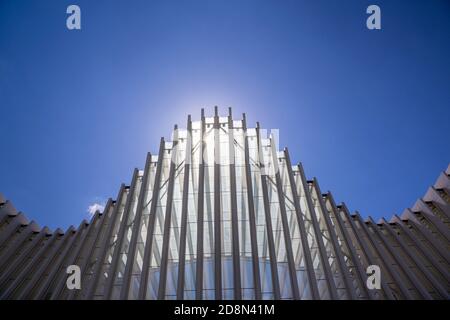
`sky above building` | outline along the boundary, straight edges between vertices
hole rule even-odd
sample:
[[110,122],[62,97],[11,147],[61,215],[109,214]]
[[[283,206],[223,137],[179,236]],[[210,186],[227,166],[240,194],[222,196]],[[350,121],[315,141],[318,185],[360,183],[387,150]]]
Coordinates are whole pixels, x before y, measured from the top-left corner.
[[[230,106],[237,119],[245,111],[249,127],[259,121],[265,129],[279,129],[280,148],[289,147],[292,162],[302,162],[308,178],[317,177],[323,191],[331,190],[337,202],[344,201],[350,209],[377,218],[401,212],[423,194],[450,162],[450,1],[266,1],[262,0],[108,1],[80,1],[0,1],[0,191],[31,219],[54,228],[78,224],[109,197],[115,198],[122,182],[129,184],[134,167],[143,168],[147,152],[157,153],[161,136],[169,137],[174,124],[185,127],[188,113],[198,121],[201,107],[211,116],[215,105],[224,116]],[[68,30],[66,9],[71,3],[81,7],[81,30]],[[368,30],[366,7],[376,3],[381,9],[381,30]]]

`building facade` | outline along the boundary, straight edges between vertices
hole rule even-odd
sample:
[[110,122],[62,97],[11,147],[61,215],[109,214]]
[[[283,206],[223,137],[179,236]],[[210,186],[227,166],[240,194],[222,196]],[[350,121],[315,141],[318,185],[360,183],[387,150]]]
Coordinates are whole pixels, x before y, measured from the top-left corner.
[[[363,219],[358,212],[350,213],[344,203],[336,204],[330,192],[322,192],[316,179],[307,179],[301,164],[292,164],[287,149],[280,151],[276,148],[275,137],[263,135],[261,127],[247,128],[246,119],[233,120],[230,109],[228,116],[220,117],[216,107],[214,116],[206,117],[202,109],[201,121],[193,121],[188,117],[186,129],[175,127],[171,143],[161,139],[158,154],[148,154],[144,170],[134,169],[130,185],[121,185],[116,199],[109,199],[103,212],[96,212],[91,221],[82,221],[78,228],[70,227],[67,231],[42,228],[15,209],[11,202],[0,196],[0,299],[408,299],[449,299],[450,295],[450,166],[416,204],[401,215],[375,222],[371,218]],[[69,290],[67,268],[76,264],[81,270],[81,288]],[[367,268],[374,265],[380,268],[380,289],[369,289]]]

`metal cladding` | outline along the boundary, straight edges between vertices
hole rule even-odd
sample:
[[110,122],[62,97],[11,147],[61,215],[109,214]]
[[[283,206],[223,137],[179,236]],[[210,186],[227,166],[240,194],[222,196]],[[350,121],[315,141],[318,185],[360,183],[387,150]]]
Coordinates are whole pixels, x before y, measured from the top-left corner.
[[[78,228],[71,227],[65,232],[59,229],[53,231],[29,221],[0,195],[0,299],[449,299],[450,293],[450,167],[412,208],[388,221],[382,219],[376,223],[370,218],[364,220],[357,212],[351,215],[345,204],[336,204],[330,192],[322,193],[316,179],[307,180],[301,164],[291,165],[288,150],[277,151],[274,137],[263,136],[261,128],[247,128],[245,114],[241,120],[233,120],[231,112],[225,117],[219,117],[216,107],[214,117],[205,117],[203,110],[200,121],[192,122],[189,116],[186,129],[175,128],[171,142],[161,141],[158,154],[148,154],[144,170],[135,169],[130,186],[122,185],[115,200],[109,199],[103,212],[96,212],[89,223],[83,220]],[[78,265],[81,271],[81,289],[68,289],[66,268],[70,265]],[[367,285],[367,267],[376,264],[381,270],[381,289],[369,289]]]

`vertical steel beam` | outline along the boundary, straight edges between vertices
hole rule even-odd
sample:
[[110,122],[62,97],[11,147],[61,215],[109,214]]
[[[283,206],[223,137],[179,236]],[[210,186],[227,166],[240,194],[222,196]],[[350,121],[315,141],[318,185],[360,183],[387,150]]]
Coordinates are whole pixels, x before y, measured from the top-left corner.
[[[80,266],[81,271],[83,277],[87,277],[87,273],[89,269],[87,268],[88,264],[91,260],[91,256],[95,249],[97,243],[101,240],[100,236],[108,218],[108,214],[112,204],[112,200],[109,199],[104,209],[102,214],[98,211],[96,212],[94,217],[91,222],[93,225],[96,215],[99,221],[101,219],[99,227],[92,231],[95,232],[94,238],[89,245],[87,249],[89,253]],[[68,300],[74,299],[74,295],[76,295],[75,299],[79,297],[80,291],[72,290],[68,296]],[[98,258],[97,261],[98,263]]]
[[293,198],[294,206],[297,218],[298,223],[302,249],[305,262],[308,279],[308,284],[311,290],[312,298],[315,299],[320,299],[320,295],[318,290],[317,281],[315,274],[310,250],[308,242],[304,219],[303,218],[299,201],[299,197],[295,180],[294,175],[292,170],[292,166],[289,154],[287,147],[284,151],[286,162],[286,167],[288,171],[288,176]]
[[124,300],[128,298],[129,291],[130,287],[130,283],[133,267],[136,257],[136,250],[137,244],[142,218],[144,202],[146,197],[146,188],[149,182],[149,178],[151,170],[151,154],[147,152],[147,155],[142,179],[141,190],[139,194],[135,217],[133,227],[128,254],[128,258],[124,272],[123,280],[123,284],[120,297],[121,300]]
[[215,272],[214,276],[215,284],[215,300],[222,300],[222,250],[221,216],[222,218],[221,209],[221,198],[220,173],[221,175],[220,166],[221,162],[220,155],[220,138],[219,134],[220,126],[218,112],[218,108],[215,106],[214,124],[213,128],[214,138],[214,268]]
[[[52,277],[55,277],[52,281],[52,285],[48,291],[50,295],[49,299],[58,299],[61,292],[65,283],[66,277],[66,271],[67,270],[63,269],[65,261],[69,261],[68,265],[71,263],[75,256],[75,253],[72,247],[76,246],[78,240],[78,246],[80,245],[87,233],[87,230],[89,226],[88,222],[84,219],[79,226],[75,233],[74,240],[70,245],[68,249],[65,253],[62,260],[58,265],[59,266],[52,271]],[[75,252],[77,249],[75,247]]]
[[[83,220],[80,226],[77,231],[82,233],[79,239],[79,242],[75,244],[76,246],[75,250],[71,251],[71,255],[67,259],[67,265],[71,265],[75,262],[78,255],[81,250],[88,235],[92,227],[92,223],[90,224],[85,220]],[[60,299],[60,296],[63,291],[67,276],[66,270],[62,269],[64,267],[63,263],[60,267],[62,272],[58,279],[55,287],[50,298],[51,299]]]
[[129,192],[125,206],[123,216],[119,230],[118,236],[113,256],[111,263],[110,271],[108,274],[108,280],[105,287],[105,299],[110,299],[111,297],[116,277],[117,269],[119,261],[121,254],[126,228],[127,230],[128,221],[131,209],[131,204],[134,198],[135,192],[140,192],[136,188],[139,170],[136,167],[134,170],[130,188]]
[[359,259],[348,232],[340,214],[340,212],[337,207],[332,195],[329,191],[327,194],[327,199],[329,200],[332,210],[333,214],[336,219],[338,228],[340,229],[344,242],[349,251],[351,259],[355,266],[361,287],[361,289],[365,291],[369,299],[374,299],[376,298],[373,292],[367,288],[366,283],[366,274],[363,268],[362,263]]
[[118,195],[114,204],[114,208],[112,213],[106,234],[103,243],[101,252],[99,256],[98,262],[94,268],[93,273],[93,278],[86,291],[86,299],[92,299],[96,289],[97,289],[97,285],[101,275],[100,275],[108,250],[112,236],[113,231],[116,223],[119,218],[119,209],[121,205],[123,195],[125,191],[125,185],[122,183],[118,193]]
[[271,276],[273,289],[274,299],[278,301],[281,297],[277,264],[277,257],[275,247],[274,237],[270,209],[270,205],[268,193],[267,182],[267,174],[265,170],[264,157],[261,143],[259,122],[257,124],[256,131],[257,135],[258,151],[259,156],[258,159],[259,164],[261,173],[261,182],[263,197],[264,209],[266,224],[270,262],[272,277]]
[[58,258],[50,269],[47,279],[38,289],[34,295],[32,299],[44,299],[54,283],[57,276],[57,271],[61,270],[61,266],[64,261],[67,257],[73,244],[79,237],[80,233],[75,230],[72,225],[66,232],[66,233],[70,234],[70,239],[65,245],[64,243],[64,248]]
[[187,221],[188,215],[188,198],[189,190],[190,172],[192,157],[192,126],[191,117],[192,116],[188,115],[187,126],[187,133],[185,151],[184,167],[183,188],[182,200],[181,223],[180,239],[179,258],[179,264],[177,286],[177,299],[181,301],[184,297],[185,267],[185,262],[186,258],[185,254],[186,250]]
[[245,168],[246,179],[247,189],[247,196],[249,215],[249,221],[251,244],[252,255],[253,277],[254,286],[255,294],[255,299],[259,301],[262,297],[261,292],[261,284],[259,264],[258,249],[257,238],[255,209],[251,173],[249,152],[249,148],[247,131],[246,117],[244,113],[242,123],[243,123],[244,139],[244,146]]
[[350,278],[350,274],[345,262],[344,257],[340,248],[336,233],[329,216],[326,208],[318,182],[315,177],[313,180],[313,185],[315,189],[324,221],[325,221],[326,227],[330,236],[333,249],[335,253],[340,272],[344,280],[346,286],[346,290],[347,294],[350,299],[355,299],[357,298],[355,289]]
[[[367,258],[367,260],[370,265],[375,264],[375,259],[367,243],[363,240],[359,231],[356,226],[356,225],[345,204],[342,202],[341,208],[346,216],[347,220],[348,220],[353,233],[362,250]],[[382,276],[381,281],[381,286],[385,295],[390,299],[394,299],[392,291]],[[367,235],[371,241],[373,245],[373,240]],[[400,286],[401,289],[404,290],[404,286]],[[362,227],[363,231],[364,229],[365,223]]]
[[196,300],[201,300],[203,297],[203,271],[204,263],[203,259],[204,245],[204,153],[204,136],[206,127],[205,122],[204,109],[201,109],[201,120],[199,154],[199,168],[198,187],[197,230],[197,248],[196,261],[197,259],[196,268]]
[[229,108],[228,123],[229,149],[229,156],[230,162],[229,166],[230,182],[231,213],[232,231],[232,246],[233,268],[234,299],[238,300],[242,300],[241,281],[239,242],[239,234],[237,199],[236,180],[235,161],[235,157],[233,125],[232,113],[231,108]]
[[322,235],[319,227],[315,210],[309,190],[309,187],[305,175],[302,164],[300,162],[298,165],[299,173],[301,178],[303,189],[305,196],[308,208],[310,212],[311,220],[317,243],[319,250],[319,254],[321,262],[327,281],[326,280],[327,285],[330,295],[331,299],[338,299],[337,291],[334,280],[328,260],[323,242]]
[[171,153],[171,159],[169,171],[169,178],[167,194],[166,205],[166,209],[164,223],[164,228],[162,249],[161,258],[160,276],[158,292],[157,298],[162,301],[165,297],[167,274],[168,260],[170,240],[170,232],[173,204],[173,198],[174,180],[176,168],[177,160],[178,128],[175,124],[174,131],[174,136],[172,148]]
[[[288,268],[290,276],[290,280],[292,292],[292,296],[295,301],[300,299],[298,283],[293,254],[292,245],[289,228],[286,210],[285,198],[285,194],[283,189],[280,175],[280,171],[278,163],[278,159],[276,147],[274,143],[273,138],[270,139],[272,157],[273,165],[275,172],[276,187],[277,191],[279,204],[280,208],[281,222],[282,222],[284,239],[286,250],[286,256],[288,264]],[[286,154],[286,148],[283,153]]]
[[152,249],[155,221],[157,205],[159,201],[159,196],[161,177],[162,166],[162,162],[164,157],[164,151],[165,143],[164,138],[161,138],[159,151],[156,171],[155,176],[154,186],[152,194],[152,201],[149,216],[149,222],[147,231],[146,242],[144,253],[142,272],[139,289],[139,299],[145,299],[147,290],[150,264]]
[[[87,260],[92,249],[95,238],[98,233],[96,229],[96,225],[101,218],[100,212],[97,210],[90,222],[87,231],[87,235],[83,240],[81,245],[77,249],[77,253],[72,263],[79,266],[82,274],[86,271],[84,271],[85,264],[83,261]],[[70,300],[74,299],[74,295],[79,293],[76,289],[69,291],[66,300]],[[80,264],[79,261],[80,259],[84,263]]]

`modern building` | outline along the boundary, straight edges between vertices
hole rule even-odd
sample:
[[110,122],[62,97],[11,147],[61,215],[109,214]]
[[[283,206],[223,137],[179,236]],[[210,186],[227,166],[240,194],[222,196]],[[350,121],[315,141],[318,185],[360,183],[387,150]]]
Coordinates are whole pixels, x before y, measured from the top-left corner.
[[[202,109],[201,121],[192,122],[189,115],[186,130],[175,127],[171,143],[161,139],[158,154],[148,154],[144,170],[135,169],[130,184],[121,186],[116,199],[109,199],[103,212],[96,212],[90,222],[82,221],[78,228],[71,227],[65,231],[40,227],[15,209],[11,202],[0,196],[0,299],[450,299],[450,166],[412,207],[389,220],[363,219],[358,212],[350,213],[345,204],[336,204],[330,192],[322,192],[316,179],[307,179],[301,164],[292,163],[287,149],[277,150],[274,136],[264,136],[259,126],[247,128],[246,118],[233,120],[230,109],[228,116],[219,117],[216,107],[214,116],[206,117]],[[81,288],[71,290],[66,286],[68,265],[78,265],[81,271]],[[380,268],[380,288],[369,288],[367,268],[374,265]]]

